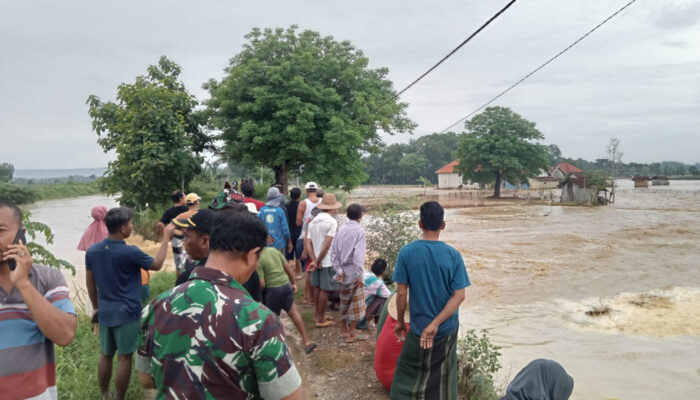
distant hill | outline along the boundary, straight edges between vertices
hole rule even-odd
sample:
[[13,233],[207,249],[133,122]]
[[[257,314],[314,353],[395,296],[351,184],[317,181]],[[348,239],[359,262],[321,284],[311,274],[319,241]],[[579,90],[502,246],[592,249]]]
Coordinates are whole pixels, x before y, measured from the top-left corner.
[[14,178],[35,179],[64,178],[72,176],[76,176],[89,177],[93,175],[99,177],[105,172],[106,168],[84,168],[82,169],[16,169],[14,172]]

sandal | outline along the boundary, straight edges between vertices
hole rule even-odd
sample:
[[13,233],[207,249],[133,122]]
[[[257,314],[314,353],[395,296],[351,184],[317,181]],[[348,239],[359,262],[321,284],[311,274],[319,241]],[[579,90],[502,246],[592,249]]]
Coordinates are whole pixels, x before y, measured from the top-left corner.
[[368,335],[363,334],[359,334],[358,336],[353,339],[348,338],[346,341],[348,343],[353,343],[357,341],[364,341],[369,339]]
[[305,350],[305,354],[310,354],[317,346],[317,344],[316,343],[312,343],[306,347]]
[[334,322],[332,321],[328,321],[328,320],[322,323],[315,323],[315,326],[318,328],[323,328],[328,327],[334,324]]

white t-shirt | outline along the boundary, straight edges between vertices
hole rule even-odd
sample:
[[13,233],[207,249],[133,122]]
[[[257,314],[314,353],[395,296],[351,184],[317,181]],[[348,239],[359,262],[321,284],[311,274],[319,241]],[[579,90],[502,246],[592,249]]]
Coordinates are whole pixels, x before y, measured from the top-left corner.
[[304,238],[308,225],[312,218],[311,213],[317,206],[321,201],[321,199],[317,199],[315,203],[308,198],[303,201],[306,203],[306,208],[303,217],[302,229],[301,230],[300,237]]
[[[329,236],[334,237],[336,233],[338,224],[335,218],[327,212],[322,212],[314,218],[310,223],[308,228],[309,230],[309,235],[312,243],[314,254],[318,256],[323,246],[326,237]],[[332,265],[330,247],[323,260],[321,260],[320,266],[324,268],[331,267]]]

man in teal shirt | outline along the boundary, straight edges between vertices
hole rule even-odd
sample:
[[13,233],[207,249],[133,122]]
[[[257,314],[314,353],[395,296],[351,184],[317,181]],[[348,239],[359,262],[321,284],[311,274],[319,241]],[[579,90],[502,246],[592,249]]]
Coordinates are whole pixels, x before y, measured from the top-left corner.
[[[431,201],[423,204],[420,209],[420,220],[419,225],[423,232],[423,238],[404,246],[399,253],[392,279],[397,283],[397,307],[398,315],[395,332],[400,341],[406,339],[396,367],[391,390],[391,399],[424,398],[457,399],[457,367],[456,354],[458,325],[458,309],[465,297],[465,288],[470,284],[461,254],[453,247],[439,240],[440,232],[445,228],[444,211],[439,202]],[[410,312],[411,324],[408,333],[404,320],[404,314],[407,304],[407,291],[411,292]]]

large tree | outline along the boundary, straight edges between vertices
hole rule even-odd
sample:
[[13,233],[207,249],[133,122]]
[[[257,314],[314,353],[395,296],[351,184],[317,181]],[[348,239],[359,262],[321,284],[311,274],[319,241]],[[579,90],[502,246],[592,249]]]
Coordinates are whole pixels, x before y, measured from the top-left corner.
[[109,163],[104,182],[110,193],[121,192],[121,203],[133,207],[153,206],[167,201],[171,191],[177,188],[185,189],[190,180],[200,171],[202,159],[199,155],[208,145],[208,138],[201,131],[197,115],[193,112],[198,100],[188,93],[178,78],[182,69],[163,55],[157,65],[148,66],[146,75],[137,77],[135,83],[118,85],[117,102],[102,102],[96,95],[91,95],[87,101],[93,129],[99,136],[98,142],[105,152],[112,151],[117,152],[117,159]]
[[375,152],[381,142],[380,132],[389,133],[413,130],[414,125],[405,115],[406,104],[391,100],[395,93],[386,68],[372,69],[368,67],[369,60],[348,41],[339,42],[328,36],[324,37],[313,31],[298,32],[296,25],[286,29],[254,29],[246,37],[248,41],[241,52],[232,58],[221,81],[211,80],[203,86],[212,94],[207,102],[210,128],[220,131],[225,145],[225,157],[232,162],[242,162],[249,165],[260,164],[273,168],[276,172],[276,180],[286,186],[288,172],[293,171],[324,185],[337,185],[347,189],[357,186],[367,178],[361,158],[361,154]]
[[465,123],[466,132],[460,136],[457,154],[459,163],[457,168],[465,180],[476,182],[495,184],[494,197],[500,197],[500,190],[504,180],[514,183],[526,181],[528,177],[535,176],[539,171],[547,168],[547,150],[545,146],[534,142],[545,138],[535,127],[535,123],[528,121],[508,108],[500,107],[489,107],[483,112]]
[[14,165],[10,163],[0,163],[0,182],[11,182],[13,178],[14,174]]

